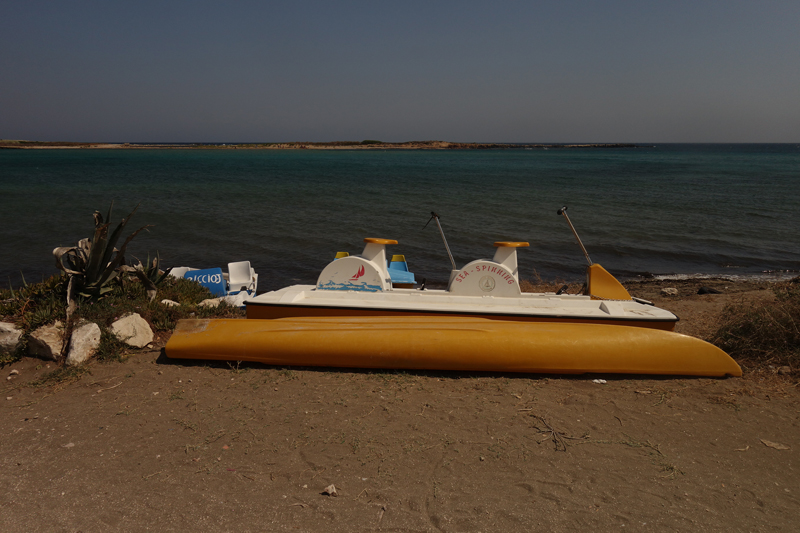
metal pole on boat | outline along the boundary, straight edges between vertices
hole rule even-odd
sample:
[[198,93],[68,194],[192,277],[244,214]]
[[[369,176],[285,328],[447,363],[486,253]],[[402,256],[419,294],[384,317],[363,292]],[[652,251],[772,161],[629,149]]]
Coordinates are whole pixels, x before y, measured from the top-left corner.
[[430,220],[435,220],[441,235],[444,244],[450,260],[452,265],[452,270],[457,270],[457,268],[453,257],[445,237],[443,230],[439,221],[439,216],[436,212],[431,212],[431,217],[426,225],[430,222]]
[[576,231],[567,214],[567,206],[564,206],[556,212],[559,215],[563,215],[570,227],[573,233],[577,240],[579,245],[583,252],[588,262],[590,267],[593,263],[589,256],[589,255]]

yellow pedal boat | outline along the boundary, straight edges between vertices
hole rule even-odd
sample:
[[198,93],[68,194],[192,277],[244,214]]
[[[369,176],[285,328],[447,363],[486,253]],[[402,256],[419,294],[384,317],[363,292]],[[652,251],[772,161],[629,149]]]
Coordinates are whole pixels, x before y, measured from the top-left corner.
[[581,294],[523,293],[518,282],[517,249],[529,246],[527,242],[497,242],[494,259],[478,259],[457,270],[454,260],[447,290],[434,290],[394,287],[387,263],[386,246],[398,243],[391,239],[367,238],[361,256],[338,255],[321,273],[316,285],[294,285],[245,300],[248,320],[182,320],[165,348],[169,358],[255,361],[273,365],[550,373],[608,373],[716,376],[741,376],[741,369],[725,352],[703,341],[672,332],[677,318],[673,313],[632,297],[612,275],[588,258],[586,290]]
[[715,346],[693,337],[651,328],[597,324],[531,323],[468,317],[298,317],[269,320],[213,319],[181,320],[166,347],[166,355],[171,358],[261,362],[270,365],[363,368],[411,369],[573,374],[594,373],[712,376],[741,376],[741,369],[727,354]]

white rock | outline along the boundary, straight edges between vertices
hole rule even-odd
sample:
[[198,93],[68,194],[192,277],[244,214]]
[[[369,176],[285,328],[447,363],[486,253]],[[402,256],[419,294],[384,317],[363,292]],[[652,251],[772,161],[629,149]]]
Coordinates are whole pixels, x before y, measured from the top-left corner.
[[66,365],[77,365],[82,363],[94,355],[98,348],[100,343],[101,331],[98,325],[94,323],[87,323],[73,330],[66,361]]
[[161,302],[162,304],[167,306],[169,307],[180,306],[180,303],[167,299],[163,299]]
[[19,343],[19,341],[22,335],[22,331],[15,326],[14,324],[5,322],[0,322],[0,354],[6,353],[11,354],[15,351]]
[[201,307],[217,307],[219,306],[221,302],[221,298],[214,298],[212,299],[208,299],[204,300],[198,304]]
[[63,328],[61,322],[57,321],[55,324],[43,326],[31,333],[28,343],[28,349],[29,355],[41,358],[47,360],[57,360],[60,356],[62,351],[64,339],[63,338]]
[[676,288],[663,288],[660,293],[664,296],[674,296],[678,295],[678,289]]
[[137,313],[132,313],[121,318],[113,323],[110,328],[111,332],[121,341],[133,347],[142,348],[153,341],[154,335],[152,330],[147,322]]

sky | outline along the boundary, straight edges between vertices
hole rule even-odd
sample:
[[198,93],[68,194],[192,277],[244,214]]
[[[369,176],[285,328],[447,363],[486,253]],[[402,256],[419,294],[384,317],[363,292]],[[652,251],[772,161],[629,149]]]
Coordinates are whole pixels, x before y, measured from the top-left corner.
[[139,1],[134,2],[9,0],[3,3],[0,23],[0,139],[102,142],[228,142],[445,140],[463,142],[800,142],[800,0],[544,1],[292,1]]

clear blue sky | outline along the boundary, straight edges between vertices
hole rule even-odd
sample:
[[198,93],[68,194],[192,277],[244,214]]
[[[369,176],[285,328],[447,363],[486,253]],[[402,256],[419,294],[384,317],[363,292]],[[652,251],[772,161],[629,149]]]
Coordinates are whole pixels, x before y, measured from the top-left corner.
[[429,140],[516,142],[800,142],[800,1],[503,1],[347,2],[65,1],[7,0],[0,15],[0,139],[157,142],[258,142],[380,139],[386,141]]

